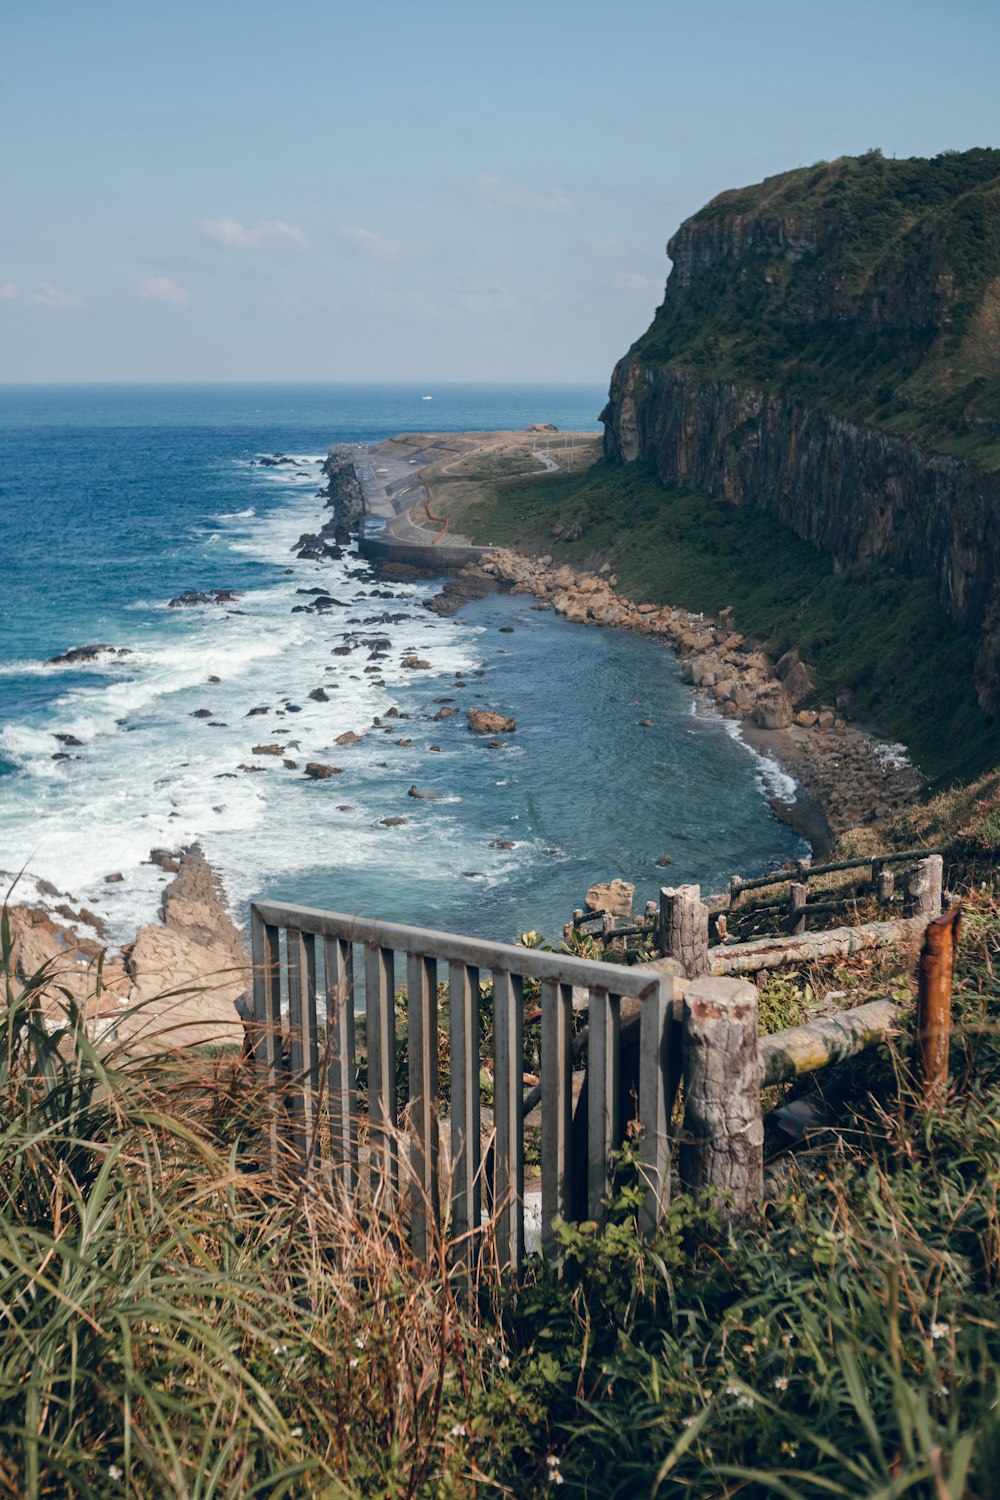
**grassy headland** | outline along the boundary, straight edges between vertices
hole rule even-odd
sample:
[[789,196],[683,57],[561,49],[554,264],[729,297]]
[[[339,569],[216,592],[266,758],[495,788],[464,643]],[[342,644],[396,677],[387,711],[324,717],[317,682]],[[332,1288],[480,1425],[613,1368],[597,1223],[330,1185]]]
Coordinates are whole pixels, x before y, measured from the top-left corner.
[[[761,510],[663,487],[653,472],[643,465],[613,466],[600,460],[581,472],[509,479],[484,477],[473,495],[466,486],[454,511],[456,522],[476,540],[552,554],[555,560],[588,567],[610,562],[622,593],[635,600],[670,604],[711,614],[731,606],[738,628],[778,654],[797,645],[825,700],[848,694],[851,718],[875,721],[902,740],[933,784],[972,777],[994,765],[998,757],[998,725],[980,710],[972,684],[973,640],[947,620],[930,579],[904,577],[883,565],[832,571],[830,560]],[[432,478],[434,504],[451,509],[448,478]]]

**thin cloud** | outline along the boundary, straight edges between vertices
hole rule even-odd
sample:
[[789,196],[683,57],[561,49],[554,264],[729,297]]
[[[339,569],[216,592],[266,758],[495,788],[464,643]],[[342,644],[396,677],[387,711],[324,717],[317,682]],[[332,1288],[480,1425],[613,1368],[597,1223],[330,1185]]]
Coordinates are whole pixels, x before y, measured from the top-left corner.
[[148,278],[139,288],[139,293],[143,300],[161,302],[184,306],[189,303],[189,294],[168,275]]
[[28,300],[49,307],[61,309],[77,308],[83,305],[83,299],[78,296],[62,291],[47,281],[42,281],[38,290],[28,293]]
[[471,287],[459,295],[458,302],[467,311],[477,314],[493,314],[499,312],[509,312],[517,309],[517,302],[513,294],[504,286],[497,284],[480,284]]
[[391,260],[398,259],[412,252],[415,247],[397,239],[381,236],[374,231],[363,227],[342,227],[338,232],[340,237],[355,250],[371,258],[382,260]]
[[18,295],[16,283],[9,282],[4,284],[0,285],[0,300],[15,300]]
[[554,187],[539,191],[522,184],[490,174],[483,174],[472,179],[465,187],[466,195],[490,212],[522,214],[541,214],[553,216],[571,216],[579,211],[576,203],[561,187]]
[[202,235],[229,248],[245,250],[256,249],[269,242],[279,242],[292,243],[304,249],[310,243],[302,228],[279,220],[261,221],[251,228],[228,216],[221,216],[216,218],[196,220],[196,227]]

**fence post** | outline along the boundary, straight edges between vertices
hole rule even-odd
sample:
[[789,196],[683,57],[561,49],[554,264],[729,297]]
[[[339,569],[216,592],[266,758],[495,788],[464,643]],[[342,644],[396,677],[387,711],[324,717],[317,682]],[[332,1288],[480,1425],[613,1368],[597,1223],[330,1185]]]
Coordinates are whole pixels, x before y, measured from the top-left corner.
[[955,956],[961,925],[961,907],[957,905],[930,922],[925,932],[924,944],[919,963],[916,1031],[917,1073],[922,1085],[925,1103],[931,1104],[939,1095],[947,1082],[952,1017],[951,1004]]
[[907,907],[910,915],[930,920],[940,914],[942,907],[943,857],[939,855],[931,855],[919,861],[909,872],[906,879]]
[[683,1187],[692,1192],[706,1190],[717,1200],[726,1220],[740,1219],[752,1213],[761,1200],[763,1189],[763,1130],[760,1088],[761,1071],[757,1038],[758,1000],[756,987],[743,981],[723,978],[700,978],[684,987],[682,1041],[685,1112],[680,1158],[680,1174]]
[[804,933],[806,929],[806,918],[805,911],[808,895],[808,887],[807,883],[794,882],[790,883],[790,912],[788,926],[789,933],[793,935]]
[[700,885],[683,885],[676,888],[660,888],[660,922],[661,944],[664,952],[679,960],[685,977],[692,978],[708,973],[709,909],[701,900]]

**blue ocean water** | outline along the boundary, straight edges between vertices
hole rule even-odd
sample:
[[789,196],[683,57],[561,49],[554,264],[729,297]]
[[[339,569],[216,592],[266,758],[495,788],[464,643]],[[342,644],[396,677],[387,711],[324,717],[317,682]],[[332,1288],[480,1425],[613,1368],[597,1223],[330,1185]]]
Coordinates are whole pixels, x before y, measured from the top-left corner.
[[[679,679],[673,656],[657,642],[569,624],[520,597],[492,596],[445,620],[422,608],[435,584],[395,586],[396,600],[374,599],[354,557],[319,565],[293,557],[293,542],[320,522],[319,465],[331,442],[371,443],[401,431],[511,429],[546,420],[568,430],[594,429],[605,391],[597,386],[252,385],[0,388],[4,585],[0,600],[0,871],[28,870],[100,913],[120,941],[155,913],[164,875],[147,861],[150,849],[202,842],[239,910],[256,893],[505,939],[530,926],[555,935],[592,881],[618,875],[637,881],[639,899],[653,896],[663,877],[654,860],[671,855],[670,878],[717,888],[734,870],[745,874],[804,851],[804,844],[773,816],[765,792],[782,774],[750,751]],[[515,713],[519,727],[501,752],[466,731],[464,713],[433,721],[441,698]],[[379,685],[364,670],[368,654],[331,655],[346,635],[363,630],[391,638]],[[83,666],[47,666],[48,657],[96,641],[129,653]],[[233,604],[173,610],[167,602],[185,589],[238,589]],[[293,610],[318,585],[344,604],[320,616]],[[304,778],[306,761],[336,763],[343,773],[320,783]],[[295,469],[258,467],[254,461],[277,450],[296,457]],[[408,716],[386,734],[371,724],[394,706]],[[418,675],[399,666],[410,650],[433,664]],[[282,756],[253,755],[254,744],[278,742]],[[365,736],[359,745],[333,745],[346,729]],[[435,801],[407,797],[412,784],[439,794]],[[329,702],[308,697],[322,685]]]

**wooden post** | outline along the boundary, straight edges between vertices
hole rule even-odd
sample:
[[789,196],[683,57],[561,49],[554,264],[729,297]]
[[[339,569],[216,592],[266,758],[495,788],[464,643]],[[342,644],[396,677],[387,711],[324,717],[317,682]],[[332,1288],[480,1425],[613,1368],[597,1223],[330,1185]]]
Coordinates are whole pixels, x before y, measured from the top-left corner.
[[891,902],[894,894],[895,882],[894,872],[889,868],[883,867],[878,870],[875,880],[875,893],[878,901],[883,904],[887,904]]
[[961,906],[957,905],[929,922],[919,963],[916,1032],[916,1062],[925,1102],[929,1104],[938,1099],[947,1083],[951,1024],[951,1002],[955,955],[961,926]]
[[662,888],[660,894],[660,908],[661,944],[665,953],[679,960],[685,977],[692,978],[708,973],[708,939],[709,909],[700,899],[700,885],[683,885],[676,888]]
[[793,882],[790,885],[790,914],[788,924],[789,934],[796,935],[806,931],[806,920],[805,911],[808,895],[808,887],[807,883]]
[[680,1157],[680,1174],[683,1187],[692,1192],[707,1190],[717,1199],[725,1219],[740,1219],[752,1213],[761,1200],[763,1189],[763,1129],[760,1090],[761,1071],[757,1037],[758,999],[754,986],[734,979],[701,978],[685,986],[683,998],[683,1070],[685,1094],[685,1115]]
[[921,860],[908,873],[906,881],[908,911],[910,915],[923,917],[930,920],[940,914],[942,907],[943,858],[939,855],[932,855]]
[[730,879],[729,890],[729,904],[731,908],[737,904],[743,884],[742,877],[735,875]]

